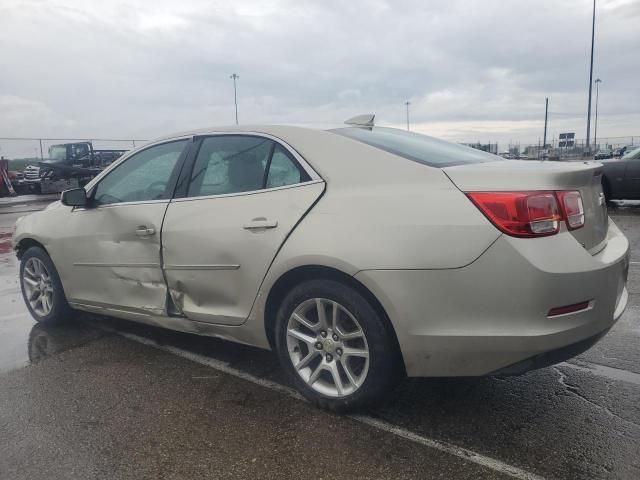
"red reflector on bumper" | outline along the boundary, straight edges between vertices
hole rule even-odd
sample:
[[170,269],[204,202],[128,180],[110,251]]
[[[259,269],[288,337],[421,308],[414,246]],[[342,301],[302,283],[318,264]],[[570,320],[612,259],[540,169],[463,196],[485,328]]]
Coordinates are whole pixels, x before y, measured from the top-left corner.
[[586,301],[575,304],[552,308],[548,313],[548,317],[556,316],[565,314],[572,313],[587,309],[590,303],[589,301]]

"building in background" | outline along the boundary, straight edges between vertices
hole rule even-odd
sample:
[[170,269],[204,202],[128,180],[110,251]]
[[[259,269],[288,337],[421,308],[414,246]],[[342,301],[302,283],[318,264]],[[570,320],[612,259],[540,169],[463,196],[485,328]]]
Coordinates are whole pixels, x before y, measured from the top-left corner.
[[469,146],[469,147],[480,150],[490,153],[497,154],[498,152],[498,143],[494,143],[482,144],[478,142],[476,143],[463,143],[463,145]]

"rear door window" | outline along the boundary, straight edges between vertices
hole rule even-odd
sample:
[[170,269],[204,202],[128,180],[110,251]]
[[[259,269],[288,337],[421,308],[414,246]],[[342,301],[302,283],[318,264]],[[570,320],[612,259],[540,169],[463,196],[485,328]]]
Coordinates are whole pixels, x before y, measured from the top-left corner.
[[290,154],[282,146],[267,138],[247,135],[221,135],[204,138],[197,154],[192,172],[187,197],[232,194],[296,184],[309,180],[309,177]]
[[266,188],[272,188],[300,183],[309,179],[307,175],[292,157],[290,153],[285,150],[282,146],[278,145],[274,149],[269,168],[266,185]]

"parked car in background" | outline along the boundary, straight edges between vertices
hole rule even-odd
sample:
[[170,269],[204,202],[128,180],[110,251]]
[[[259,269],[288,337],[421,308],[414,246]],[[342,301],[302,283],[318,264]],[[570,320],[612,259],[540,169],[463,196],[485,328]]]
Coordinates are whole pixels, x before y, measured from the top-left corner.
[[228,127],[166,137],[125,155],[83,188],[63,192],[60,202],[18,220],[13,241],[20,262],[20,282],[26,306],[37,322],[63,322],[77,309],[203,335],[209,335],[275,350],[286,373],[304,396],[322,407],[340,411],[365,405],[389,391],[404,376],[465,376],[517,374],[564,360],[590,348],[620,317],[626,306],[629,242],[607,215],[602,196],[600,163],[511,161],[478,150],[403,130],[375,127],[372,117],[352,119],[349,126],[326,131],[284,126]]
[[640,199],[640,146],[632,150],[628,150],[626,154],[620,158],[614,158],[603,161],[602,187],[606,200],[625,199]]
[[640,147],[639,145],[629,145],[616,149],[614,152],[614,157],[621,157],[623,156],[627,153]]
[[594,159],[597,160],[613,158],[613,151],[610,149],[601,149],[595,154]]

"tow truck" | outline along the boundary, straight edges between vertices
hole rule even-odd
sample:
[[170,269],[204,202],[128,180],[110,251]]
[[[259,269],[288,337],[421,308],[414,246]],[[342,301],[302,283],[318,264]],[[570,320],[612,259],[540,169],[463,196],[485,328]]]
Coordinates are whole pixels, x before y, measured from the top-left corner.
[[80,142],[52,145],[48,150],[48,159],[40,162],[36,165],[29,165],[24,170],[24,180],[30,191],[34,193],[56,193],[68,189],[77,188],[83,186],[107,166],[124,154],[127,150],[95,150],[91,141]]

